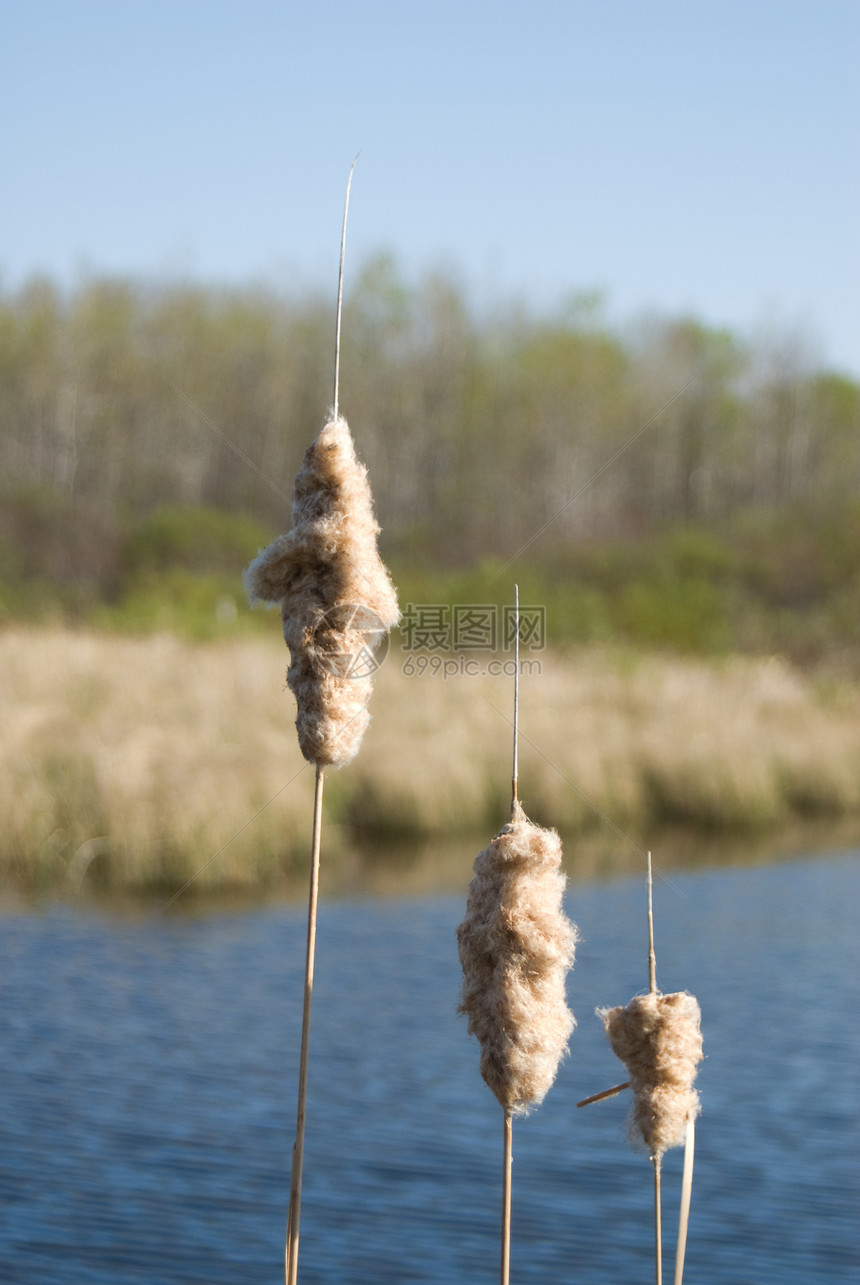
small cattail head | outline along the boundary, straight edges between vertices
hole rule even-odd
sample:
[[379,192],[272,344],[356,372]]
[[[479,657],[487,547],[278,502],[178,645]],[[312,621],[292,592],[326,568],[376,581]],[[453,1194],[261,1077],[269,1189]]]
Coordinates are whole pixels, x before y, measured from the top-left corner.
[[659,1156],[667,1149],[684,1143],[687,1120],[700,1111],[699,1095],[692,1086],[703,1055],[699,1005],[695,997],[685,992],[666,994],[655,992],[633,998],[627,1006],[598,1011],[614,1052],[628,1068],[634,1099],[628,1124],[632,1142],[642,1139],[652,1155]]
[[507,1113],[522,1114],[541,1102],[551,1086],[575,1024],[565,998],[565,976],[573,962],[577,933],[561,907],[566,879],[561,870],[561,844],[557,833],[532,824],[517,803],[512,820],[476,858],[464,919],[457,931],[460,958],[464,977],[460,1009],[468,1018],[468,1029],[481,1043],[481,1073]]

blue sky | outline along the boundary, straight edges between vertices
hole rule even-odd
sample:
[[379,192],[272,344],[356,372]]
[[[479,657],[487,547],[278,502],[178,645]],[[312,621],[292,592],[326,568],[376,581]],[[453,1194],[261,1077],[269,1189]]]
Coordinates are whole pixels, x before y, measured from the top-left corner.
[[229,0],[0,0],[3,172],[0,205],[0,278],[13,287],[38,270],[71,282],[88,272],[334,286],[344,184],[352,157],[361,149],[351,208],[348,272],[377,250],[392,250],[407,277],[440,266],[459,274],[478,301],[517,297],[536,310],[549,310],[577,291],[600,289],[612,320],[645,312],[688,313],[753,334],[765,328],[806,333],[819,360],[860,375],[860,146],[860,7],[855,0],[719,0],[580,0],[381,2]]

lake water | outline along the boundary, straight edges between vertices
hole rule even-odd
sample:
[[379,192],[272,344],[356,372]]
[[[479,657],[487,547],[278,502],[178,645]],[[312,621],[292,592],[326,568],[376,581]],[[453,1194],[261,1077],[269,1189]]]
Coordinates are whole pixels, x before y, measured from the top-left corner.
[[[282,1255],[294,1115],[305,909],[293,906],[193,917],[152,914],[120,917],[63,907],[0,916],[0,1273],[4,1285],[270,1283],[283,1279]],[[701,1000],[706,1057],[698,1081],[703,1100],[685,1281],[690,1285],[802,1285],[858,1281],[858,1139],[860,853],[840,853],[762,867],[677,873],[655,883],[658,977],[662,990],[689,989]],[[454,931],[463,913],[462,897],[325,902],[320,915],[300,1263],[302,1283],[494,1282],[497,1278],[502,1122],[500,1109],[478,1074],[478,1049],[456,1012],[459,974]],[[513,1282],[649,1282],[652,1278],[651,1165],[624,1141],[625,1096],[577,1111],[575,1101],[624,1078],[593,1013],[596,1005],[623,1003],[647,985],[643,879],[571,886],[567,907],[583,935],[569,991],[579,1024],[556,1084],[540,1110],[514,1125]],[[664,1161],[664,1228],[670,1281],[682,1155],[674,1150]]]

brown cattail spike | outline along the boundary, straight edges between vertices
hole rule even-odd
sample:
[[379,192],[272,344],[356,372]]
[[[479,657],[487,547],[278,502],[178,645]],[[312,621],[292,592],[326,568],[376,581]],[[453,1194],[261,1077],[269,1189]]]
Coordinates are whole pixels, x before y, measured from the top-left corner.
[[565,975],[573,963],[576,938],[576,927],[566,918],[561,904],[566,880],[561,870],[561,844],[557,833],[532,824],[516,802],[512,819],[476,858],[465,918],[456,932],[464,978],[460,1010],[468,1016],[468,1029],[481,1043],[481,1073],[507,1113],[520,1115],[541,1102],[552,1084],[575,1024],[565,998]]
[[659,1157],[668,1149],[684,1143],[688,1118],[697,1116],[700,1108],[698,1093],[692,1088],[702,1054],[699,1005],[695,997],[685,992],[664,995],[658,992],[632,998],[627,1006],[597,1011],[603,1021],[613,1050],[628,1068],[634,1099],[629,1125],[632,1141],[641,1137],[652,1156]]
[[318,765],[341,767],[355,757],[370,718],[366,708],[372,691],[372,652],[379,640],[399,619],[396,593],[375,546],[379,528],[375,519],[366,469],[357,459],[347,421],[341,418],[328,422],[309,448],[294,486],[292,530],[274,541],[246,570],[245,581],[249,599],[281,604],[284,634],[292,658],[286,680],[297,701],[297,728],[300,747],[306,759]]

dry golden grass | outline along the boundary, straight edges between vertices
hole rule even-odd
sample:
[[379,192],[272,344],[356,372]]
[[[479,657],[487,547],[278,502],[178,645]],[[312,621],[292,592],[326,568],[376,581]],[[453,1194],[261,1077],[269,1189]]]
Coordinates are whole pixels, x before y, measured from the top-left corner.
[[[199,647],[170,637],[123,639],[70,631],[40,632],[14,629],[0,635],[0,688],[4,713],[2,790],[3,862],[31,882],[52,881],[58,873],[124,888],[176,885],[187,879],[304,766],[285,717],[286,697],[278,698],[278,673],[283,670],[283,648],[250,643]],[[309,770],[292,782],[200,878],[201,885],[266,881],[279,864],[289,863],[306,834],[313,780]]]
[[[3,713],[0,862],[8,880],[36,887],[68,882],[68,886],[175,889],[230,842],[194,884],[198,889],[271,887],[307,861],[313,781],[295,742],[293,700],[283,686],[287,656],[273,623],[273,640],[195,644],[167,636],[132,639],[66,630],[9,629],[0,634],[0,697]],[[860,813],[860,689],[848,685],[824,691],[777,659],[713,663],[648,656],[623,659],[589,650],[569,657],[541,656],[542,674],[521,680],[521,794],[530,814],[570,835],[604,825],[599,812],[622,830],[640,835],[666,821],[713,829],[774,827],[798,816]],[[364,752],[352,767],[330,775],[326,851],[349,864],[348,851],[356,839],[396,839],[401,851],[503,822],[509,803],[511,682],[499,677],[405,677],[393,653],[379,675]]]

